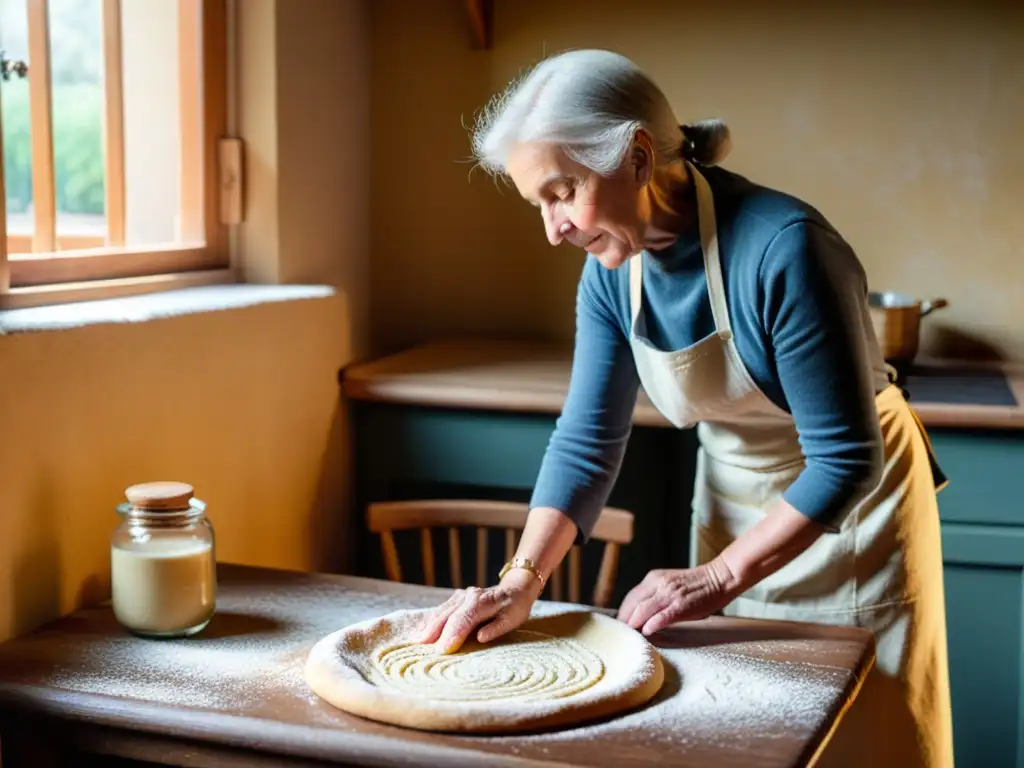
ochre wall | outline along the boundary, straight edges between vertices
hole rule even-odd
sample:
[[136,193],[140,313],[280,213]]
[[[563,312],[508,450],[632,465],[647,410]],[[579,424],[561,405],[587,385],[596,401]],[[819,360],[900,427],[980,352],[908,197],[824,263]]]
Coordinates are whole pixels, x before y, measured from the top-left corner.
[[874,288],[903,291],[922,298],[945,297],[952,305],[924,322],[925,353],[973,354],[987,346],[1004,355],[1024,359],[1024,303],[1018,298],[1024,281],[1024,217],[1018,212],[1024,195],[1024,45],[1024,4],[1007,2],[891,3],[736,2],[702,3],[634,0],[497,1],[493,51],[472,51],[461,3],[422,3],[415,0],[377,0],[372,4],[373,228],[373,326],[376,348],[386,351],[443,332],[505,332],[571,338],[574,291],[583,257],[569,248],[550,249],[537,216],[509,187],[499,190],[479,171],[469,177],[467,133],[463,125],[494,91],[543,55],[572,47],[609,47],[632,57],[662,85],[682,122],[718,115],[731,125],[736,146],[725,167],[803,197],[822,210],[858,250]]
[[338,458],[331,431],[337,416],[335,373],[345,353],[343,301],[332,298],[281,303],[149,322],[0,337],[0,441],[4,446],[0,472],[0,637],[7,638],[88,600],[103,596],[108,588],[109,537],[118,521],[112,508],[123,500],[123,489],[133,483],[157,479],[175,479],[193,483],[216,528],[219,560],[303,568],[332,556],[326,541],[312,535],[329,521],[317,495],[338,493],[321,485],[339,473],[324,457]]

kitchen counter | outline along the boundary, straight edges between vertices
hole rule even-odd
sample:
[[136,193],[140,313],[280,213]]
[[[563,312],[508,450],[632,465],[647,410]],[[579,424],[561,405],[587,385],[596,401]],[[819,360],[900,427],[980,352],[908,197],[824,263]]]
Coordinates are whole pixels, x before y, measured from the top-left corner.
[[[84,754],[102,754],[166,764],[196,766],[303,766],[350,765],[399,766],[611,766],[625,768],[654,765],[710,766],[758,765],[772,767],[807,765],[826,745],[873,663],[873,641],[868,630],[782,622],[716,618],[670,627],[653,639],[666,663],[666,683],[651,704],[616,718],[540,735],[463,736],[413,731],[364,720],[338,711],[310,692],[301,670],[312,644],[340,627],[400,609],[434,607],[450,594],[447,590],[350,577],[299,573],[221,564],[219,568],[218,613],[206,630],[190,639],[155,641],[132,637],[118,625],[109,606],[84,609],[0,647],[0,741],[4,768],[86,764]],[[537,613],[583,607],[538,603]]]
[[[482,339],[431,342],[370,362],[351,366],[342,373],[343,390],[349,397],[358,400],[468,409],[556,414],[560,411],[568,388],[572,356],[571,347],[518,341]],[[939,360],[921,360],[908,372],[903,386],[923,423],[927,426],[996,429],[1024,429],[1024,365],[988,365]],[[641,391],[635,408],[634,423],[641,426],[671,427]]]

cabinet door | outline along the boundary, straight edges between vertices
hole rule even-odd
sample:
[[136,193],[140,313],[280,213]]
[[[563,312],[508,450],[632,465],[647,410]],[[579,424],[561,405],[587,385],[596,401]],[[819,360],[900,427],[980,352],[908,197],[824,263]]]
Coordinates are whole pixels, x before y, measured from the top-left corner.
[[1021,494],[1021,476],[1024,471],[1024,431],[963,430],[929,430],[937,458],[950,482],[948,487],[938,495],[940,518],[948,522],[1024,526],[1024,499]]
[[1024,528],[944,523],[942,527],[950,675],[956,763],[958,768],[1002,766],[1024,766],[1024,644]]

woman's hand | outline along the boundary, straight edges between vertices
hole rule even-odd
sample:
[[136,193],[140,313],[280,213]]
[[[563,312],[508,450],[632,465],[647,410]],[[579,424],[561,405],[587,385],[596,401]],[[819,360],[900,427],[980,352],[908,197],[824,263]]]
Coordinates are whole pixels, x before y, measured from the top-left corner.
[[651,635],[677,621],[696,620],[703,619],[719,610],[731,601],[732,594],[728,586],[736,581],[723,561],[718,559],[694,568],[650,571],[642,582],[631,590],[625,598],[618,613],[618,619],[646,635]]
[[644,580],[627,595],[620,608],[618,618],[646,635],[652,634],[675,622],[703,619],[719,610],[752,586],[781,568],[810,546],[826,530],[780,499],[759,522],[733,541],[716,557],[703,565],[690,569],[651,571]]
[[428,617],[421,642],[434,643],[442,653],[456,652],[475,630],[477,641],[487,643],[517,628],[529,617],[531,609],[542,590],[540,580],[527,570],[511,570],[498,585],[482,589],[474,587],[457,592]]
[[[529,617],[532,606],[544,589],[540,579],[528,570],[512,568],[498,585],[484,589],[474,588],[458,591],[428,617],[421,639],[422,643],[434,643],[444,653],[455,652],[476,631],[476,641],[487,643],[517,628]],[[575,539],[577,531],[576,524],[560,511],[552,508],[538,507],[530,510],[516,553],[518,557],[529,558],[542,573],[549,573],[562,561]]]

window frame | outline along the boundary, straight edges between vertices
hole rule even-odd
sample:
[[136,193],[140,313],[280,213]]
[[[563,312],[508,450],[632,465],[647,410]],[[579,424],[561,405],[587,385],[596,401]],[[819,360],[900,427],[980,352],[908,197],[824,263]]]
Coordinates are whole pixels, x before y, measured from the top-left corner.
[[[0,162],[0,309],[145,293],[192,285],[235,281],[229,250],[228,226],[221,217],[223,194],[239,195],[237,169],[228,169],[231,179],[221,180],[221,145],[227,134],[228,104],[228,0],[178,0],[180,175],[179,212],[181,224],[179,241],[143,246],[124,246],[124,142],[121,67],[121,0],[102,0],[104,65],[104,140],[107,235],[56,235],[48,40],[38,32],[47,28],[49,0],[27,0],[29,17],[29,62],[45,57],[45,66],[30,65],[31,124],[32,142],[48,142],[48,147],[33,147],[33,186],[42,190],[42,205],[34,201],[36,223],[33,235],[7,234],[3,168]],[[32,242],[32,253],[8,253],[11,242],[24,247],[27,240]],[[37,169],[36,156],[44,158]],[[2,154],[2,133],[0,129],[0,158]]]

